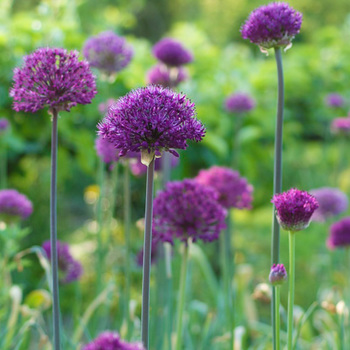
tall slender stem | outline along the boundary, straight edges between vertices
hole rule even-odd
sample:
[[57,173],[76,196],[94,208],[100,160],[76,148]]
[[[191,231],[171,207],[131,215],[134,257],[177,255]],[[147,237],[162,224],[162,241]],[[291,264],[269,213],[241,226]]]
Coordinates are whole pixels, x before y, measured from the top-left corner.
[[288,336],[288,350],[293,350],[293,318],[294,296],[295,274],[295,232],[289,232],[289,282],[288,305],[288,328],[287,332]]
[[146,350],[150,349],[149,348],[149,314],[150,292],[150,280],[151,258],[152,223],[153,207],[154,163],[154,157],[147,168],[146,202],[145,209],[145,223],[144,244],[143,267],[142,295],[142,302],[141,325],[141,336],[143,344]]
[[52,111],[52,128],[51,151],[51,182],[50,205],[50,231],[51,253],[52,279],[53,303],[53,324],[54,346],[55,350],[60,350],[60,317],[59,296],[58,273],[57,241],[57,146],[58,130],[57,132],[58,115],[57,110],[53,108]]
[[243,113],[236,113],[236,114],[232,116],[233,124],[232,128],[233,132],[232,148],[231,153],[231,165],[233,169],[239,169],[239,160],[240,146],[239,137],[240,131],[242,127],[243,121]]
[[182,342],[183,336],[182,337],[183,329],[183,315],[185,300],[186,275],[187,273],[188,251],[189,247],[188,246],[188,242],[186,242],[183,247],[182,262],[180,276],[179,294],[178,301],[177,317],[176,336],[176,350],[181,350],[182,346]]
[[[278,80],[278,92],[277,115],[275,134],[275,144],[274,167],[273,194],[280,193],[282,190],[282,146],[283,124],[284,89],[281,49],[279,48],[275,48],[275,57],[277,66]],[[273,206],[272,242],[271,245],[272,261],[271,265],[279,262],[280,229],[275,212],[275,206]],[[272,301],[271,305],[272,309],[272,318],[273,340],[273,349],[277,350],[276,343],[276,336],[275,331],[276,327],[275,322],[276,322],[275,317],[276,312],[275,307],[276,306],[275,299],[276,297],[274,287],[272,293]]]
[[279,287],[278,285],[274,287],[275,293],[275,322],[276,330],[275,328],[276,338],[276,350],[280,350],[280,285]]
[[5,136],[0,135],[0,189],[4,189],[7,188],[7,147],[6,143]]

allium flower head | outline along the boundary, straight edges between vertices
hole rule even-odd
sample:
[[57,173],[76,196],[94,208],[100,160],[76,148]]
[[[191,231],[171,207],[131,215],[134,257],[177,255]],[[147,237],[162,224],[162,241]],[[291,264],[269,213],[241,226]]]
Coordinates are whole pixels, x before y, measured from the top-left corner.
[[24,195],[13,189],[5,189],[0,191],[0,217],[6,222],[12,222],[21,219],[23,220],[27,218],[32,214],[33,210],[32,204],[30,200]]
[[187,145],[187,139],[198,141],[202,139],[205,133],[205,129],[201,122],[196,119],[195,105],[183,95],[176,93],[169,89],[158,86],[151,85],[133,91],[118,100],[115,104],[110,107],[106,116],[98,126],[99,133],[120,150],[120,157],[130,151],[139,151],[150,154],[162,152],[164,150],[176,154],[173,148],[186,149]]
[[284,47],[287,48],[291,46],[291,42],[295,35],[299,33],[302,21],[302,14],[293,9],[287,2],[274,2],[264,6],[259,7],[252,12],[247,20],[241,28],[241,34],[244,39],[248,39],[259,46],[262,52],[268,52],[265,50],[272,48]]
[[182,82],[186,80],[188,76],[186,70],[182,67],[175,68],[169,69],[166,66],[158,64],[153,67],[149,71],[147,75],[147,79],[148,83],[158,85],[165,87],[174,87],[178,85]]
[[327,240],[327,246],[331,249],[333,249],[339,247],[345,247],[350,246],[350,217],[348,216],[332,224],[330,228],[330,232],[329,236]]
[[106,331],[101,333],[98,337],[91,342],[83,346],[82,350],[146,350],[141,343],[128,343],[122,340],[117,332]]
[[314,212],[319,206],[316,198],[305,191],[301,191],[292,187],[289,191],[274,195],[271,201],[275,205],[277,218],[281,227],[285,230],[294,232],[305,229],[309,224],[311,217]]
[[247,112],[251,110],[255,107],[255,102],[253,98],[247,94],[243,93],[234,93],[227,97],[225,101],[225,108],[228,112],[233,113],[240,113]]
[[6,132],[9,127],[9,125],[10,125],[8,120],[5,118],[0,118],[0,134]]
[[70,108],[78,104],[89,104],[97,92],[96,89],[95,79],[90,69],[88,62],[78,60],[78,51],[69,51],[59,48],[40,48],[29,55],[24,57],[24,63],[22,67],[14,69],[14,83],[9,95],[14,98],[14,110],[18,111],[35,112],[47,106],[51,109],[70,111]]
[[[63,242],[57,241],[57,248],[58,266],[60,277],[60,283],[69,283],[79,279],[83,272],[82,265],[78,261],[74,259],[70,253],[68,244]],[[50,241],[45,241],[42,246],[49,260],[51,260],[51,245]]]
[[284,283],[287,279],[287,273],[285,268],[283,264],[273,264],[273,265],[271,268],[269,276],[269,280],[272,285],[280,285]]
[[109,163],[118,161],[119,157],[118,156],[117,151],[113,145],[108,140],[103,138],[102,136],[98,136],[95,141],[95,146],[97,154],[101,159],[104,163]]
[[95,67],[103,71],[109,75],[120,71],[128,65],[133,55],[133,51],[130,45],[128,45],[124,37],[120,37],[111,31],[107,31],[99,34],[99,35],[89,38],[84,44],[83,51],[84,56],[88,61],[92,67]]
[[241,177],[237,171],[234,171],[229,168],[216,166],[213,166],[206,170],[201,170],[195,179],[199,183],[210,186],[216,190],[219,196],[218,199],[219,203],[226,208],[251,209],[252,195],[253,187],[248,183],[246,179]]
[[174,66],[176,67],[192,62],[193,58],[192,53],[185,48],[180,42],[171,38],[164,38],[156,43],[153,48],[153,54],[157,59],[163,63],[168,66]]
[[349,135],[350,133],[350,118],[349,116],[347,117],[342,117],[333,119],[331,124],[331,128],[332,132],[336,134],[340,134]]
[[319,206],[315,211],[312,217],[312,221],[324,222],[329,218],[338,215],[347,210],[348,206],[348,200],[347,195],[338,189],[336,188],[324,187],[320,188],[309,191],[317,199]]
[[325,99],[325,103],[330,107],[335,108],[342,107],[344,104],[344,99],[342,95],[335,93],[331,93],[327,95]]
[[218,195],[216,191],[210,187],[203,185],[192,179],[186,179],[180,182],[169,182],[166,186],[165,190],[159,192],[154,200],[154,211],[153,230],[154,238],[163,241],[171,243],[177,238],[185,242],[190,238],[194,241],[200,239],[206,242],[212,241],[218,238],[221,230],[225,228],[225,222],[226,210],[218,203]]

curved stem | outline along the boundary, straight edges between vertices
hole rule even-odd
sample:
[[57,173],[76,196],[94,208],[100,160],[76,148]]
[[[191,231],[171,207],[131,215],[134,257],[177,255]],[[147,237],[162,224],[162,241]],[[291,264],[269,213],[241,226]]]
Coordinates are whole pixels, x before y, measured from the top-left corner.
[[150,291],[150,280],[151,258],[152,223],[153,203],[153,195],[154,163],[154,157],[147,168],[146,202],[145,209],[145,223],[144,244],[143,267],[142,295],[142,302],[141,325],[141,336],[143,344],[146,350],[150,349],[149,348],[149,313]]
[[60,319],[59,296],[58,273],[57,241],[57,139],[58,133],[57,129],[58,115],[56,109],[52,109],[52,128],[51,151],[51,181],[50,204],[50,231],[51,253],[52,279],[53,305],[53,320],[54,350],[60,350]]
[[276,286],[274,287],[275,293],[275,322],[276,344],[276,350],[280,350],[280,286]]
[[[283,124],[284,89],[282,59],[280,48],[275,48],[275,56],[277,68],[278,80],[278,92],[277,115],[275,133],[275,144],[274,167],[273,194],[280,193],[282,190],[282,146]],[[272,253],[271,260],[271,265],[279,263],[280,228],[275,213],[275,206],[273,206],[273,213],[272,236],[271,249]],[[273,288],[272,295],[272,301],[271,305],[272,309],[272,314],[273,344],[274,350],[277,350],[276,345],[276,336],[275,331],[276,327],[275,322],[275,316],[276,312],[275,307],[275,291]]]
[[178,302],[177,316],[176,337],[176,350],[181,350],[182,346],[182,341],[183,337],[182,334],[183,326],[182,328],[183,322],[183,315],[185,300],[186,275],[187,271],[188,253],[188,242],[185,242],[183,248],[184,248],[182,256],[182,261],[180,277],[179,293]]
[[288,305],[288,350],[293,350],[293,318],[294,296],[295,274],[295,232],[289,232],[289,282]]

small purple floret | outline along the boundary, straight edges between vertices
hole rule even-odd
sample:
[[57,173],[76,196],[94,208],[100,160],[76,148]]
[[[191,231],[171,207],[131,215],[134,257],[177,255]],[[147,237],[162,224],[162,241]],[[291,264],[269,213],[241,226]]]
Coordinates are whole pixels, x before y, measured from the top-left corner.
[[333,119],[331,124],[331,128],[332,132],[336,134],[340,134],[349,135],[350,133],[350,118],[349,116],[347,117],[342,117]]
[[193,140],[198,142],[204,137],[205,129],[201,122],[196,117],[195,106],[185,95],[176,93],[169,89],[158,86],[151,85],[133,91],[121,98],[114,104],[110,107],[106,116],[101,123],[98,124],[99,133],[117,148],[121,150],[119,155],[122,156],[130,151],[135,152],[147,150],[149,153],[156,152],[169,151],[172,153],[177,153],[173,149],[187,149],[187,139]]
[[129,343],[122,340],[117,332],[107,331],[101,333],[98,337],[91,342],[83,346],[82,350],[146,350],[141,343]]
[[245,178],[241,177],[239,173],[229,168],[216,166],[213,166],[206,170],[201,170],[195,179],[199,183],[212,187],[219,194],[218,200],[220,204],[226,208],[251,209],[253,187],[249,184]]
[[294,232],[305,229],[309,224],[311,217],[314,212],[319,206],[316,198],[305,191],[301,191],[292,187],[289,191],[274,195],[271,201],[275,205],[277,218],[280,225],[283,229],[289,231]]
[[154,238],[166,242],[173,244],[177,238],[186,243],[190,237],[194,241],[200,239],[205,242],[209,242],[218,239],[221,230],[225,228],[225,218],[227,213],[224,207],[219,204],[217,191],[208,186],[203,185],[192,179],[186,179],[180,182],[169,182],[166,186],[165,190],[159,192],[154,200],[154,211],[153,230]]
[[163,63],[168,66],[173,66],[177,67],[191,62],[193,61],[193,57],[192,53],[185,48],[180,42],[171,38],[164,38],[155,44],[152,51],[154,56]]
[[95,78],[92,73],[87,61],[78,61],[78,51],[69,51],[59,48],[40,48],[29,55],[24,57],[24,65],[20,68],[14,68],[13,86],[10,91],[10,95],[14,100],[13,107],[15,111],[35,112],[48,106],[50,110],[55,109],[58,111],[63,110],[69,111],[74,106],[78,104],[89,104],[97,92],[96,89]]
[[340,214],[346,211],[348,207],[348,199],[346,194],[338,189],[336,188],[325,187],[316,189],[310,191],[311,194],[317,199],[319,206],[316,210],[312,216],[312,221],[324,222],[328,219],[332,217]]
[[329,236],[327,240],[327,244],[328,248],[333,249],[340,247],[349,247],[350,245],[350,217],[348,216],[332,224],[330,228],[330,232]]
[[0,191],[0,217],[4,218],[5,221],[14,221],[19,219],[23,220],[27,218],[32,214],[33,210],[32,202],[24,195],[13,189],[5,189]]
[[90,65],[103,71],[108,75],[119,72],[129,64],[133,56],[133,51],[130,45],[128,45],[124,37],[121,37],[111,31],[107,31],[99,34],[99,35],[89,38],[84,44],[83,51],[84,56],[90,64]]
[[177,67],[169,69],[169,68],[163,65],[158,64],[151,68],[147,75],[147,80],[149,84],[160,85],[164,87],[175,87],[188,78],[188,75],[186,71],[183,67]]
[[239,92],[231,95],[226,98],[225,103],[224,105],[227,112],[234,113],[240,113],[247,112],[251,110],[255,107],[255,102],[253,98],[249,95],[245,93],[239,93]]
[[6,132],[10,125],[8,119],[4,118],[0,118],[0,134]]
[[268,49],[273,48],[284,47],[288,48],[296,34],[298,34],[300,30],[302,22],[302,14],[294,9],[286,2],[274,2],[264,6],[259,7],[251,13],[241,29],[241,34],[244,39],[248,39],[253,43],[257,44],[264,52]]
[[280,285],[284,283],[287,279],[287,273],[285,268],[283,264],[273,264],[269,276],[269,280],[272,285]]
[[327,95],[325,99],[325,103],[330,107],[334,108],[338,108],[343,106],[345,101],[342,95],[335,93],[331,93]]

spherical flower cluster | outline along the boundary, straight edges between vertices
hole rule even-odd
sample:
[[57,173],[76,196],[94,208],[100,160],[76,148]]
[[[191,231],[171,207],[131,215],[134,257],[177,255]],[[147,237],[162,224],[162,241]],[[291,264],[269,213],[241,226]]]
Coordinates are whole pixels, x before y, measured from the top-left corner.
[[350,118],[349,116],[347,117],[334,118],[331,124],[331,130],[336,134],[342,134],[349,135],[350,133]]
[[269,280],[272,285],[280,285],[284,283],[287,279],[287,273],[285,268],[283,264],[273,264],[273,265],[271,268],[269,276]]
[[141,343],[128,343],[122,340],[117,332],[106,331],[101,333],[98,337],[91,342],[83,346],[82,350],[146,350]]
[[89,104],[97,92],[96,89],[95,79],[90,69],[88,62],[78,60],[78,51],[69,51],[59,48],[40,48],[29,55],[24,57],[24,65],[20,68],[14,69],[14,83],[9,95],[14,98],[14,110],[18,111],[35,112],[47,106],[51,110],[55,109],[56,111],[65,110],[69,112],[70,108],[78,104]]
[[153,230],[154,238],[166,242],[173,243],[176,238],[186,243],[190,237],[194,241],[199,239],[209,242],[217,239],[221,230],[225,228],[225,222],[226,210],[218,203],[218,195],[215,190],[208,186],[203,185],[194,180],[186,179],[180,182],[169,182],[166,186],[165,190],[159,192],[154,200],[154,211]]
[[350,246],[350,217],[346,217],[331,225],[330,229],[330,233],[328,238],[327,241],[327,246],[331,249],[333,249],[339,247],[346,247]]
[[109,163],[118,161],[119,158],[117,153],[118,153],[114,146],[109,141],[105,139],[101,136],[98,136],[95,141],[95,146],[97,154],[104,163]]
[[324,222],[329,218],[338,215],[347,210],[348,206],[348,200],[347,195],[338,189],[336,188],[324,187],[320,188],[309,191],[317,199],[319,206],[316,210],[312,216],[312,221]]
[[335,108],[342,107],[344,104],[344,99],[342,95],[335,93],[331,93],[327,95],[325,99],[325,103],[330,107]]
[[293,232],[305,229],[309,224],[311,217],[314,212],[319,206],[316,198],[305,191],[301,191],[292,187],[289,191],[274,195],[271,201],[275,205],[277,218],[279,223],[283,229],[289,231]]
[[168,66],[176,67],[192,62],[193,58],[192,53],[185,48],[180,42],[171,38],[164,38],[156,43],[153,48],[153,54],[157,59],[163,63]]
[[229,168],[216,166],[213,166],[206,170],[201,170],[195,179],[198,182],[205,185],[210,186],[218,193],[218,200],[220,204],[226,208],[251,209],[252,195],[253,187],[248,183],[246,179],[241,177],[237,171],[234,171]]
[[183,67],[179,67],[175,69],[168,69],[163,65],[158,64],[153,67],[149,71],[147,75],[147,79],[148,83],[158,85],[165,87],[174,87],[178,85],[182,82],[186,80],[188,76],[186,71]]
[[[136,158],[134,158],[130,160],[129,164],[131,172],[134,176],[141,176],[147,173],[147,168],[141,161],[141,157],[139,156]],[[162,170],[162,164],[163,158],[156,158],[155,161],[155,165],[154,169],[157,173],[158,172]],[[171,168],[172,168],[176,167],[179,163],[179,157],[177,157],[172,154],[171,153],[170,160],[170,164]]]
[[159,153],[164,150],[176,154],[173,148],[186,149],[187,145],[187,139],[198,141],[202,139],[205,133],[205,129],[201,122],[196,118],[195,105],[182,94],[175,93],[169,89],[158,86],[151,85],[133,91],[121,98],[114,104],[110,107],[106,116],[98,126],[99,133],[120,150],[120,157],[131,151],[146,151],[150,154],[155,153]]
[[[58,267],[60,275],[60,283],[69,283],[79,279],[83,272],[82,265],[78,261],[74,259],[70,253],[68,244],[63,242],[57,241],[57,247]],[[41,245],[46,254],[49,260],[51,260],[51,245],[50,241],[46,241]]]
[[95,67],[105,72],[109,75],[120,71],[128,65],[133,55],[133,49],[126,42],[125,38],[121,37],[111,31],[107,31],[99,34],[99,35],[89,38],[85,43],[83,49],[83,53],[85,57],[89,62],[92,67]]
[[9,121],[5,118],[0,118],[0,134],[6,132],[9,127]]
[[270,48],[286,47],[286,48],[290,47],[292,39],[299,33],[302,21],[302,14],[293,9],[288,3],[282,2],[274,2],[264,6],[262,6],[254,10],[241,28],[241,34],[244,39],[248,39],[253,43],[257,44],[263,52]]
[[234,113],[242,113],[247,112],[251,110],[255,107],[255,102],[253,98],[247,94],[243,93],[234,93],[227,97],[225,101],[225,108],[227,112]]
[[6,222],[13,222],[17,220],[22,219],[23,220],[27,218],[31,215],[33,211],[33,207],[31,201],[24,195],[13,189],[5,189],[0,191],[0,217]]

